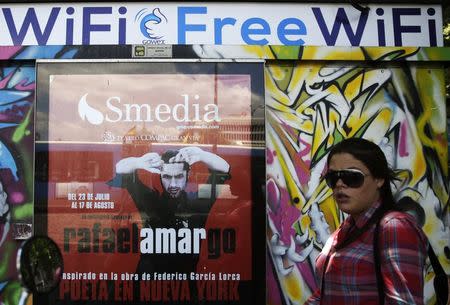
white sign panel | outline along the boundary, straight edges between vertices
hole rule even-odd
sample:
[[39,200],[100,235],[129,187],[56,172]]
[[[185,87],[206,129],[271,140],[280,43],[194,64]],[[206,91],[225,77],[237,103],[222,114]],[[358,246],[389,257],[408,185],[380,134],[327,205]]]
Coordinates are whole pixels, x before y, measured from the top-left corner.
[[0,6],[0,46],[39,45],[165,44],[253,45],[281,45],[350,46],[443,46],[442,23],[442,10],[440,5],[368,5],[369,10],[361,11],[348,4],[246,3],[168,3],[148,2],[119,4],[99,3],[29,4],[10,4]]

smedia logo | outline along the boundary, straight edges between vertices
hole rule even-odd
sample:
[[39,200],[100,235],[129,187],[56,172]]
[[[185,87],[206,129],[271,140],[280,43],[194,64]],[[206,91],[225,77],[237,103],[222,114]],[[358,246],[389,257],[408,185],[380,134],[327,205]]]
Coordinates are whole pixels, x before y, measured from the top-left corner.
[[187,94],[181,94],[182,100],[173,105],[163,103],[141,104],[134,104],[122,103],[120,96],[111,96],[105,100],[104,105],[105,113],[89,105],[87,98],[88,93],[85,93],[80,99],[78,103],[78,114],[82,121],[86,121],[93,125],[102,125],[105,121],[110,123],[127,122],[157,122],[164,123],[170,121],[182,122],[186,123],[191,122],[220,122],[219,109],[217,105],[212,103],[206,104],[201,107],[200,103],[196,103],[200,97],[198,94],[191,97]]
[[164,38],[166,35],[168,21],[165,15],[161,12],[159,8],[155,8],[149,15],[147,9],[143,9],[136,14],[135,19],[136,22],[139,22],[140,30],[144,37],[149,38],[142,41],[143,44],[164,44],[165,41]]

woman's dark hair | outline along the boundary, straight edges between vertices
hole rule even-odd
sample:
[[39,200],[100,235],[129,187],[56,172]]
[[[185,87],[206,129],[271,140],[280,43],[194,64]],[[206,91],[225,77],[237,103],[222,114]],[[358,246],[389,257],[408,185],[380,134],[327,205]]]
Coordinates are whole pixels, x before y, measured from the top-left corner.
[[389,210],[393,209],[394,201],[394,197],[391,190],[390,184],[395,179],[393,172],[390,168],[383,152],[377,144],[362,138],[349,138],[340,142],[331,148],[327,158],[327,163],[329,164],[332,157],[337,154],[344,153],[350,154],[356,159],[362,162],[367,167],[374,178],[379,178],[384,179],[384,183],[380,190],[382,205],[385,210]]

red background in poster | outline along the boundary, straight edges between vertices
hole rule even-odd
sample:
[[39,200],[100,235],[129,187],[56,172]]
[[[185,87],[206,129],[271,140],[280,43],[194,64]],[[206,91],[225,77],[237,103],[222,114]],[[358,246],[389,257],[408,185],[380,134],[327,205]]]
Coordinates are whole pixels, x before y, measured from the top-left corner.
[[[142,227],[141,216],[127,190],[108,186],[107,182],[115,176],[115,165],[119,160],[129,157],[139,157],[149,152],[163,153],[167,150],[195,146],[220,156],[229,163],[231,178],[224,183],[226,196],[218,197],[208,215],[204,229],[233,230],[236,234],[235,247],[227,253],[222,250],[218,258],[210,258],[207,240],[202,241],[197,273],[214,273],[218,279],[218,273],[239,274],[241,281],[253,281],[253,212],[255,204],[263,206],[265,202],[254,202],[253,191],[252,163],[256,149],[254,141],[252,119],[255,111],[263,108],[253,108],[250,74],[164,74],[66,74],[50,76],[48,114],[48,144],[47,225],[48,235],[57,242],[63,252],[65,273],[81,273],[92,272],[109,274],[113,272],[120,275],[135,273],[140,257],[139,246],[137,252],[119,253],[117,241],[114,252],[106,253],[102,250],[103,229],[107,228],[116,234],[125,229],[132,233],[135,226]],[[194,192],[206,182],[209,172],[205,164],[199,162],[191,165],[186,192]],[[90,209],[80,206],[80,201],[87,202],[80,195],[108,195],[115,206],[109,209]],[[148,186],[162,191],[159,175],[138,170],[139,179]],[[94,252],[93,229],[95,223],[100,226],[98,251]],[[165,105],[163,109],[178,109],[177,115],[164,113],[158,120],[158,105]],[[91,245],[89,252],[81,253],[78,248],[80,241]],[[108,101],[114,104],[115,109],[106,107]],[[221,117],[217,122],[206,118]],[[215,116],[211,112],[215,106],[218,110]],[[136,112],[126,114],[127,107]],[[151,120],[145,115],[151,112]],[[264,151],[261,144],[259,153]],[[159,139],[167,135],[169,139]],[[247,297],[252,293],[246,290]],[[210,116],[204,116],[209,110]]]
[[[84,236],[70,237],[69,242],[69,251],[64,250],[64,229],[73,228],[78,232],[79,228],[92,229],[94,223],[100,223],[101,229],[110,228],[116,232],[120,228],[128,228],[131,233],[133,223],[137,223],[141,227],[140,216],[131,198],[126,190],[110,187],[105,183],[114,176],[114,165],[118,155],[123,153],[120,145],[103,145],[99,148],[93,145],[83,145],[78,147],[74,144],[57,145],[49,152],[49,178],[54,180],[49,183],[48,212],[48,233],[60,246],[63,251],[65,266],[65,272],[98,272],[134,273],[141,253],[103,253],[102,248],[103,238],[100,232],[100,245],[99,252],[78,253],[78,242]],[[218,259],[208,259],[206,240],[202,240],[200,259],[197,272],[215,272],[240,273],[242,280],[250,280],[252,269],[251,232],[252,207],[250,171],[250,149],[222,148],[216,152],[229,162],[231,169],[231,178],[228,182],[233,199],[217,199],[210,212],[205,227],[220,229],[232,228],[237,232],[236,248],[234,253],[222,253]],[[114,208],[109,210],[80,208],[75,209],[71,207],[71,201],[67,197],[57,198],[56,184],[73,183],[73,181],[81,181],[92,184],[92,190],[86,191],[94,194],[101,193],[109,193],[114,204]],[[206,166],[200,164],[196,164],[190,169],[188,191],[194,191],[198,184],[205,183],[208,173]],[[161,190],[159,175],[151,174],[140,170],[139,175],[141,180],[147,185]],[[99,175],[94,178],[86,175],[88,167],[96,164],[100,167]],[[135,146],[133,150],[137,156],[141,155],[141,151],[147,149],[142,146]],[[105,147],[109,147],[110,151],[104,151]],[[115,216],[125,216],[124,220]],[[160,150],[166,150],[161,145]]]

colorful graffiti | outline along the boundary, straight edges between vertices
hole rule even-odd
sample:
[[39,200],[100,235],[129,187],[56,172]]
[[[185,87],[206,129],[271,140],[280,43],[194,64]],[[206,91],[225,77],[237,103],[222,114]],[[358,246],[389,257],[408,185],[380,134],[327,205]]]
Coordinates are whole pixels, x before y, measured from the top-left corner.
[[62,59],[67,52],[61,52],[64,48],[56,47],[42,49],[35,47],[16,47],[0,49],[1,58],[8,59],[2,62],[0,69],[0,183],[1,187],[0,230],[0,304],[17,304],[22,290],[16,269],[16,255],[22,240],[31,236],[32,232],[34,173],[33,167],[34,133],[34,115],[33,111],[35,88],[35,63],[24,59],[46,57],[51,54]]
[[[267,267],[267,304],[303,304],[316,288],[314,261],[332,231],[336,229],[345,217],[337,208],[331,196],[331,191],[321,178],[326,166],[325,162],[328,151],[337,142],[350,137],[363,137],[376,143],[381,147],[400,180],[393,187],[397,199],[408,196],[420,204],[413,208],[447,272],[450,272],[449,218],[448,151],[446,137],[446,118],[444,80],[444,71],[430,64],[426,66],[405,62],[409,60],[425,60],[432,55],[419,48],[354,48],[350,50],[336,48],[328,49],[311,47],[294,49],[245,47],[231,52],[225,47],[200,47],[196,48],[197,54],[222,58],[235,57],[248,58],[250,53],[265,58],[299,58],[295,62],[272,61],[266,63],[266,77],[267,221],[267,229],[269,256]],[[433,274],[427,273],[425,293],[427,305],[435,303],[431,281]],[[348,62],[331,62],[346,57]]]
[[[449,209],[448,160],[444,82],[443,69],[431,65],[414,64],[414,59],[421,61],[432,55],[419,48],[306,48],[193,46],[188,54],[203,58],[237,58],[270,59],[266,64],[266,81],[267,215],[268,225],[266,234],[269,256],[267,263],[267,305],[302,304],[316,287],[314,271],[314,260],[329,235],[346,216],[339,212],[331,197],[331,192],[322,179],[327,152],[333,144],[346,137],[365,137],[380,145],[401,179],[394,187],[397,199],[408,195],[418,202],[423,227],[447,272],[450,273],[450,250],[448,242],[450,213]],[[15,255],[20,244],[14,237],[30,234],[26,229],[31,222],[33,210],[32,192],[33,188],[33,108],[35,85],[34,58],[100,58],[105,55],[97,51],[90,53],[83,48],[54,46],[48,47],[0,48],[0,58],[4,59],[0,72],[0,175],[2,186],[7,194],[8,216],[0,219],[0,304],[18,304],[21,289],[15,269]],[[428,304],[432,304],[431,274],[427,274],[426,295]],[[130,51],[125,49],[114,56],[119,57]],[[333,60],[351,57],[347,62]],[[313,61],[299,61],[305,59],[318,59]]]
[[[394,187],[397,200],[407,195],[419,202],[418,209],[423,226],[447,271],[450,271],[449,242],[450,231],[449,224],[447,152],[445,117],[444,75],[442,70],[410,64],[390,65],[379,62],[375,65],[360,62],[332,64],[328,62],[318,63],[305,63],[298,62],[286,64],[269,63],[266,70],[267,188],[268,233],[269,238],[270,258],[275,270],[274,278],[268,280],[268,304],[280,304],[277,287],[281,288],[281,294],[285,304],[302,304],[316,288],[314,276],[314,261],[331,232],[337,228],[345,216],[337,208],[331,196],[331,191],[320,177],[325,169],[326,155],[331,146],[344,138],[353,137],[363,137],[377,143],[382,148],[400,180]],[[427,284],[426,291],[427,303],[434,303],[433,295]],[[389,54],[366,54],[367,57],[374,61]],[[418,49],[410,53],[405,52],[402,56],[423,56]],[[337,58],[331,50],[324,58]],[[361,56],[367,51],[361,48]]]
[[34,80],[34,65],[11,63],[5,63],[1,66],[0,77],[0,178],[2,189],[2,208],[0,212],[0,254],[2,258],[0,268],[0,290],[2,291],[0,299],[4,304],[11,304],[19,297],[20,287],[19,283],[12,279],[16,278],[15,263],[16,251],[18,244],[14,237],[25,238],[31,235],[31,228],[33,208],[32,204],[33,176],[33,109],[35,85]]

